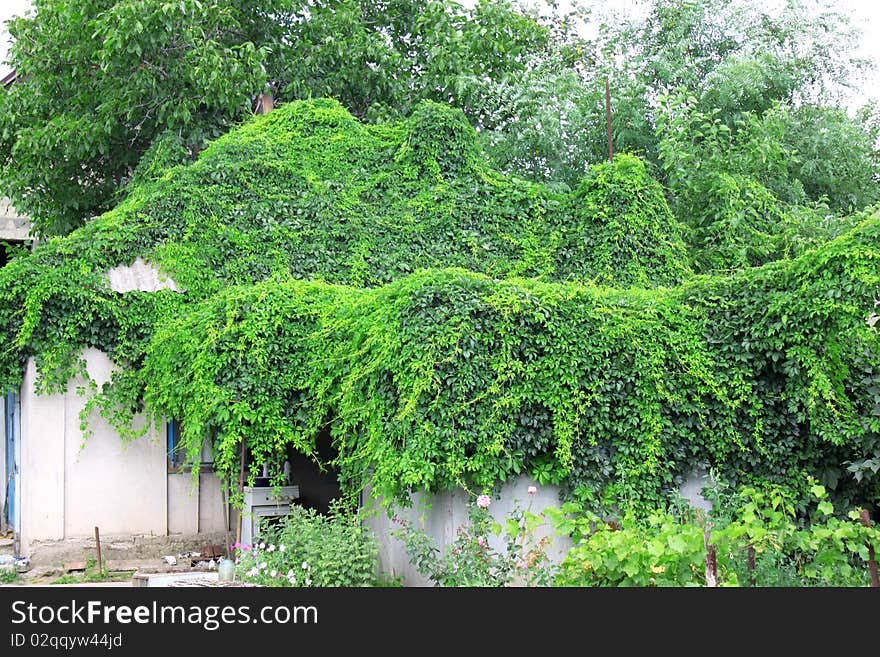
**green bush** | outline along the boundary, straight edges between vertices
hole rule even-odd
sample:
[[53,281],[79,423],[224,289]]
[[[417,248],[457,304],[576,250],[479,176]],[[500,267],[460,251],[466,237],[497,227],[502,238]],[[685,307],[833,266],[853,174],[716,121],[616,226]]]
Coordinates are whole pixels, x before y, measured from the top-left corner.
[[794,496],[783,488],[772,486],[761,488],[745,487],[734,493],[715,494],[715,508],[708,514],[688,508],[656,511],[643,516],[629,513],[622,518],[601,517],[570,502],[554,515],[557,530],[574,536],[575,544],[565,557],[555,580],[557,586],[706,586],[706,544],[714,546],[718,586],[781,586],[788,587],[867,586],[871,584],[868,566],[869,546],[880,549],[880,530],[876,527],[863,527],[859,520],[859,509],[852,509],[844,518],[833,515],[834,509],[823,486],[811,481],[810,489],[818,508],[807,522],[797,522]]
[[289,514],[278,523],[262,526],[258,543],[251,545],[235,544],[236,556],[236,574],[239,579],[265,586],[332,587],[374,586],[380,584],[377,546],[374,536],[363,524],[360,515],[347,510],[337,501],[333,501],[327,515],[320,514],[313,509],[292,505]]
[[[517,502],[501,524],[494,519],[488,510],[491,503],[490,495],[482,494],[468,501],[467,508],[468,520],[457,528],[454,540],[445,550],[441,551],[430,537],[412,521],[396,516],[392,519],[398,526],[390,535],[402,540],[411,562],[420,574],[437,586],[456,587],[547,586],[552,583],[556,570],[546,551],[552,539],[548,537],[536,538],[535,531],[544,520],[544,513],[538,514],[531,511],[531,499],[526,509],[522,509]],[[528,494],[533,495],[537,488],[531,487]],[[492,544],[502,543],[500,549]]]
[[12,568],[10,569],[4,568],[0,570],[0,584],[12,584],[18,582],[20,578],[19,574],[16,569]]

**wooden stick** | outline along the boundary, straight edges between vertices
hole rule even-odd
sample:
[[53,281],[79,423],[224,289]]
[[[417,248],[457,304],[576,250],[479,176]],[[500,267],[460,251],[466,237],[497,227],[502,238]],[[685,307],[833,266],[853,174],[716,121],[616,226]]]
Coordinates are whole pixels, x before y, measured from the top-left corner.
[[755,572],[756,566],[756,554],[755,549],[753,545],[749,544],[748,549],[748,561],[749,579],[749,583],[752,587],[756,586],[756,576]]
[[[880,576],[878,576],[878,567],[875,554],[875,550],[873,544],[869,542],[868,545],[868,552],[869,556],[868,561],[868,565],[871,578],[872,587],[880,587]],[[871,521],[869,511],[866,509],[862,509],[860,515],[861,524],[865,527],[869,528],[871,525]]]
[[710,532],[707,527],[704,531],[704,545],[706,549],[706,570],[705,568],[706,583],[707,587],[717,587],[717,573],[716,546],[709,543]]
[[[238,492],[243,494],[246,453],[245,437],[242,437],[240,463],[239,481]],[[237,527],[236,542],[241,543],[242,525],[243,520],[242,515],[243,509],[239,510]]]
[[96,544],[97,560],[98,569],[99,573],[103,573],[102,560],[101,544],[100,542],[99,529],[96,525],[94,528]]
[[613,164],[612,130],[611,118],[610,95],[610,88],[608,79],[606,75],[605,80],[605,94],[607,133],[609,157],[609,162]]

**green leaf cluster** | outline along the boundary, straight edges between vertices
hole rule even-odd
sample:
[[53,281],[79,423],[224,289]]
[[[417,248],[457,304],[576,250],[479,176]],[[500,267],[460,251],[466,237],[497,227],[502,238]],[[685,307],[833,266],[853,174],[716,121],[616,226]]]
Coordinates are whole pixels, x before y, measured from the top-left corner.
[[291,505],[290,512],[277,523],[263,523],[256,544],[234,544],[236,560],[236,576],[242,581],[269,587],[354,587],[379,585],[379,564],[376,537],[364,525],[360,514],[349,509],[337,500],[332,503],[326,515],[298,505]]
[[798,522],[790,491],[775,486],[745,487],[731,497],[722,493],[723,503],[715,505],[707,517],[702,510],[687,509],[683,513],[672,510],[653,511],[642,517],[629,513],[620,519],[603,518],[569,501],[555,515],[557,529],[575,536],[575,545],[565,556],[555,580],[557,586],[635,586],[642,587],[705,586],[707,545],[714,546],[718,586],[868,586],[870,549],[880,547],[880,530],[862,525],[859,519],[861,509],[853,509],[844,517],[836,517],[825,487],[807,478],[815,512],[806,521]]

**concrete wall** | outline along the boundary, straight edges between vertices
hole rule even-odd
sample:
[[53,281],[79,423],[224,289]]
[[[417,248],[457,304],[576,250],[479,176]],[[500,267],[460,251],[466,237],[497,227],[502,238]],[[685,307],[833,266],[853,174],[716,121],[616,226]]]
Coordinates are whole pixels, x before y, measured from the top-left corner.
[[22,241],[30,239],[31,222],[29,218],[16,211],[7,198],[0,198],[0,240],[7,240]]
[[198,484],[194,484],[190,471],[167,474],[168,486],[168,522],[167,531],[169,535],[183,535],[224,531],[226,524],[226,518],[224,514],[224,501],[219,478],[212,473],[200,472]]
[[160,272],[153,264],[144,261],[142,257],[138,256],[131,265],[120,265],[106,272],[111,289],[118,292],[126,292],[135,290],[152,292],[162,289],[170,289],[180,292],[179,288],[173,280]]
[[[148,435],[127,443],[96,413],[90,419],[91,435],[84,439],[78,416],[86,400],[75,391],[82,381],[72,381],[65,394],[37,395],[34,390],[35,366],[32,359],[28,364],[22,391],[22,504],[21,551],[28,555],[33,544],[94,536],[94,527],[98,526],[103,537],[187,535],[224,531],[226,525],[219,479],[211,472],[201,473],[198,485],[194,486],[189,473],[168,473],[165,426],[150,428]],[[112,363],[101,351],[89,349],[84,352],[90,377],[100,385],[110,377]]]
[[[64,430],[64,537],[94,534],[95,525],[103,532],[113,535],[129,533],[133,529],[145,534],[163,534],[167,532],[166,471],[165,449],[159,431],[152,427],[147,436],[124,444],[105,420],[95,413],[88,420],[95,433],[84,441],[79,427],[80,413],[87,400],[76,393],[75,386],[81,382],[73,382],[65,395]],[[110,378],[112,363],[103,353],[93,349],[85,353],[89,374],[99,387]]]
[[[397,515],[411,521],[429,535],[442,554],[446,554],[455,539],[458,528],[468,522],[466,504],[470,498],[463,490],[431,495],[414,495],[412,507],[394,510]],[[379,543],[380,569],[392,577],[400,576],[405,586],[433,586],[432,582],[423,577],[412,564],[402,542],[390,534],[400,527],[390,519],[384,510],[379,509],[378,513],[368,518],[367,525],[375,534]],[[540,487],[528,477],[520,477],[501,488],[500,498],[492,498],[489,509],[492,516],[503,526],[504,520],[518,503],[520,509],[529,509],[538,515],[550,506],[560,507],[558,488],[550,486]],[[555,533],[549,520],[545,520],[532,535],[535,541],[547,536],[550,542],[546,549],[548,556],[555,562],[560,562],[572,545],[569,536],[560,536]],[[501,552],[504,548],[503,537],[489,537],[489,546]],[[530,495],[526,491],[531,484],[538,488],[536,494]],[[425,512],[427,504],[431,510]]]

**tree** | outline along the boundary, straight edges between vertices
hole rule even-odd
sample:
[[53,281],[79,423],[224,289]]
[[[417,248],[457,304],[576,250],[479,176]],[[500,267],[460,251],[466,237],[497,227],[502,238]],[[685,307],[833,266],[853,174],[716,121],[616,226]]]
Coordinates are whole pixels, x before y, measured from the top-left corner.
[[613,97],[612,128],[616,150],[635,153],[654,161],[656,139],[646,110],[645,89],[639,82],[612,71],[590,69],[580,72],[551,59],[516,77],[509,76],[489,83],[473,80],[475,99],[470,101],[472,114],[481,127],[481,141],[496,166],[503,171],[566,189],[576,189],[591,166],[608,159],[604,79],[609,76]]
[[[607,158],[603,79],[610,80],[614,150],[632,151],[645,158],[664,182],[673,169],[660,153],[665,127],[674,124],[670,105],[659,102],[666,95],[688,96],[691,111],[717,119],[731,131],[730,138],[753,143],[758,123],[767,112],[774,116],[763,125],[774,128],[761,143],[784,149],[789,164],[766,179],[766,160],[748,158],[736,164],[737,174],[749,177],[785,203],[825,203],[836,212],[849,212],[878,201],[878,163],[875,134],[866,117],[850,117],[840,106],[843,90],[857,82],[869,63],[854,56],[855,30],[845,14],[834,10],[811,12],[806,2],[791,0],[778,13],[740,0],[644,0],[642,11],[627,17],[580,16],[594,25],[596,37],[572,42],[560,39],[551,54],[529,64],[529,71],[482,83],[479,108],[473,115],[481,124],[484,143],[500,168],[535,180],[573,187],[590,166]],[[669,191],[674,205],[682,212],[690,202],[677,196],[684,191],[673,183]],[[752,131],[740,138],[734,134],[746,125]],[[692,222],[694,216],[680,216],[683,221]],[[747,164],[756,164],[753,170],[742,169]],[[722,156],[726,168],[731,158]]]
[[789,161],[789,177],[801,181],[809,199],[825,199],[830,207],[839,212],[852,212],[880,201],[880,168],[877,125],[872,125],[871,107],[864,107],[854,118],[838,107],[805,105],[792,112],[783,138],[788,148],[797,155]]
[[856,56],[854,47],[858,42],[858,30],[838,7],[827,8],[804,0],[790,0],[778,11],[744,0],[643,0],[642,4],[647,10],[644,18],[608,22],[602,25],[601,45],[607,53],[623,57],[657,94],[668,93],[681,86],[693,92],[705,87],[719,67],[729,68],[733,61],[762,63],[778,77],[773,96],[765,101],[799,99],[817,101],[837,100],[844,89],[856,83],[871,63]]
[[67,233],[89,216],[110,209],[117,186],[131,171],[156,135],[168,129],[180,135],[193,151],[207,140],[221,134],[250,107],[252,96],[266,85],[263,63],[268,52],[244,36],[254,13],[254,2],[202,3],[197,0],[163,3],[146,0],[90,0],[73,2],[38,0],[33,4],[37,15],[14,18],[8,25],[13,42],[9,60],[17,72],[17,82],[0,98],[2,171],[4,192],[33,219],[36,232],[46,235]]
[[256,95],[268,89],[281,101],[318,96],[335,96],[358,117],[406,113],[419,99],[455,100],[454,82],[463,71],[491,78],[523,67],[527,55],[546,48],[550,31],[509,3],[481,2],[469,9],[451,0],[340,0],[233,0],[225,3],[208,0],[35,0],[35,14],[10,20],[11,49],[8,61],[17,71],[17,82],[0,97],[0,186],[20,210],[32,216],[36,233],[46,236],[66,233],[114,204],[118,188],[131,176],[140,158],[160,134],[176,135],[192,155],[248,115]]

